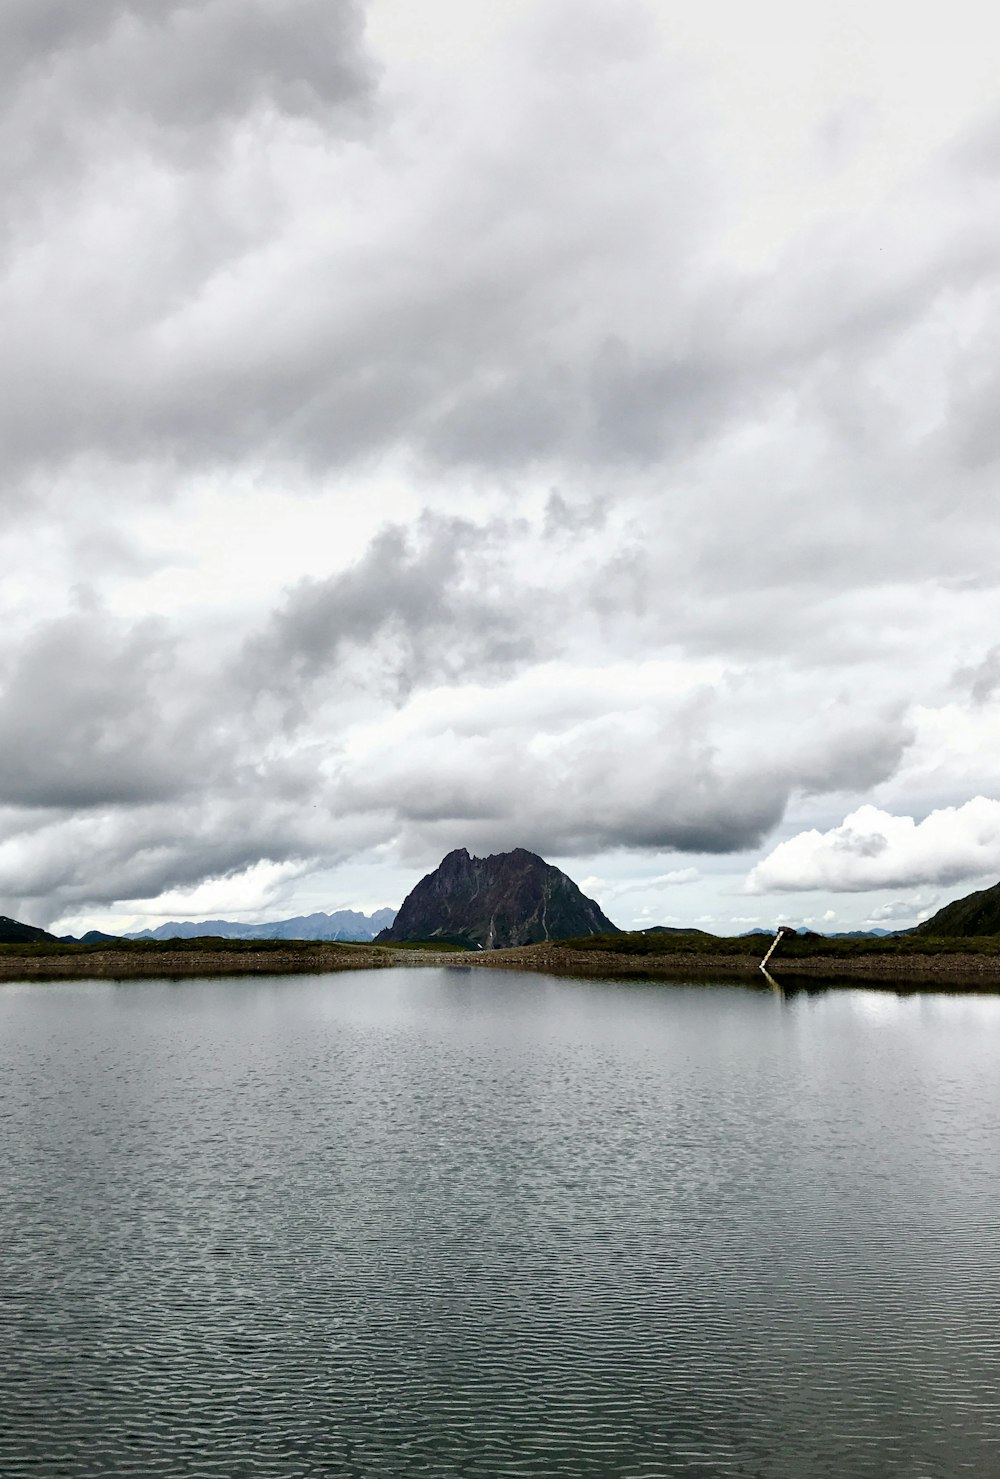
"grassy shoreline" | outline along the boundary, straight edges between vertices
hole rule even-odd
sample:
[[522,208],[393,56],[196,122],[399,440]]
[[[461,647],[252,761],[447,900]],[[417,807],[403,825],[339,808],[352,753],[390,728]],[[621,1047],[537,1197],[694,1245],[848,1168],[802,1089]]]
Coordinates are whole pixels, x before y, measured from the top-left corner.
[[[485,952],[430,945],[412,946],[303,941],[240,941],[217,939],[89,945],[37,943],[0,945],[0,981],[172,978],[266,974],[332,973],[344,970],[431,966],[517,970],[571,977],[653,980],[717,980],[762,984],[759,941],[701,936],[650,937],[633,935],[530,945]],[[1000,942],[995,937],[964,940],[877,941],[795,940],[777,951],[769,966],[777,984],[874,985],[1000,991]]]

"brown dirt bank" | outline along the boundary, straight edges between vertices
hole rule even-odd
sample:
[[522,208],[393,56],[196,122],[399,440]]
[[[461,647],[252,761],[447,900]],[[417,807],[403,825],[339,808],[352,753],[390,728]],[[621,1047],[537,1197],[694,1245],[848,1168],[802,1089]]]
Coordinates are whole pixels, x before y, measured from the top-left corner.
[[[8,946],[0,950],[0,980],[51,980],[77,978],[127,979],[264,974],[324,973],[348,970],[433,966],[522,970],[579,978],[733,981],[764,985],[756,956],[658,951],[649,955],[547,944],[492,951],[448,951],[345,944],[300,944],[287,946],[163,949],[146,950],[103,948],[53,950]],[[860,983],[1000,991],[1000,956],[957,952],[932,954],[905,953],[774,958],[771,968],[776,984],[792,986],[814,981],[830,986]]]
[[110,948],[77,952],[20,951],[11,946],[0,952],[0,980],[50,980],[72,978],[100,978],[115,979],[330,972],[388,966],[396,963],[384,951],[362,946],[321,945],[311,949],[196,949],[140,951]]
[[[422,964],[475,965],[536,971],[567,976],[637,979],[741,981],[759,984],[766,981],[759,968],[759,956],[659,952],[647,955],[609,951],[572,949],[557,944],[521,947],[513,950],[436,957],[423,959]],[[826,984],[885,983],[937,983],[953,988],[1000,990],[1000,957],[957,952],[930,955],[902,953],[865,957],[819,956],[770,961],[770,973],[778,985],[804,978],[823,980]]]

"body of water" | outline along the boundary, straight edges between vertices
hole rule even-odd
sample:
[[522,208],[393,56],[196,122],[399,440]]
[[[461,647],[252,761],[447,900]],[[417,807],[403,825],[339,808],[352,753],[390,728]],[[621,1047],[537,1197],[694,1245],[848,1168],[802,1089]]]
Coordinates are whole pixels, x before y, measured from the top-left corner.
[[744,1476],[748,1479],[996,1479],[1000,1471],[1000,998],[840,991],[791,997],[737,988],[563,981],[504,972],[422,969],[308,977],[0,986],[0,1472],[5,1479],[146,1476],[293,1479],[297,1476]]

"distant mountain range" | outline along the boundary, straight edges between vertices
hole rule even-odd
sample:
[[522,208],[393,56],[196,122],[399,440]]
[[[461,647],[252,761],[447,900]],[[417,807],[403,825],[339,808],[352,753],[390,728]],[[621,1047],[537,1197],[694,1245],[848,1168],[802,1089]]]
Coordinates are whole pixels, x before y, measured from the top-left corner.
[[250,924],[221,920],[210,920],[195,922],[173,922],[124,936],[130,939],[186,939],[207,936],[238,939],[276,939],[349,941],[360,942],[371,941],[379,931],[391,925],[397,913],[388,907],[369,914],[344,909],[330,914],[320,912],[273,922]]
[[376,937],[379,942],[437,941],[472,948],[492,949],[597,934],[616,934],[621,932],[564,872],[527,850],[519,849],[478,859],[462,848],[449,853],[435,870],[423,878],[405,899],[392,925]]
[[837,939],[886,938],[907,933],[907,930],[889,930],[878,927],[868,930],[863,930],[827,933],[822,931],[826,938]]
[[[815,938],[844,939],[885,938],[894,935],[907,933],[905,930],[893,931],[877,928],[866,930],[835,932],[818,932],[804,928],[799,928],[793,931],[800,936]],[[775,930],[758,927],[741,933],[740,938],[747,938],[757,936],[773,937]],[[690,931],[690,933],[705,933],[700,931]]]

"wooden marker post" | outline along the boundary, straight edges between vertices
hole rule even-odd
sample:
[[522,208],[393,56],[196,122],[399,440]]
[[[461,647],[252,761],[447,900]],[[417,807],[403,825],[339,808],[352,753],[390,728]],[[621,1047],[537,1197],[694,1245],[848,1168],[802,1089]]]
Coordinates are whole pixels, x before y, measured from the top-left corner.
[[774,939],[768,949],[763,959],[760,963],[760,969],[766,973],[766,969],[767,963],[784,936],[788,934],[795,934],[795,930],[791,926],[780,925]]

